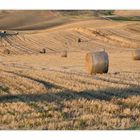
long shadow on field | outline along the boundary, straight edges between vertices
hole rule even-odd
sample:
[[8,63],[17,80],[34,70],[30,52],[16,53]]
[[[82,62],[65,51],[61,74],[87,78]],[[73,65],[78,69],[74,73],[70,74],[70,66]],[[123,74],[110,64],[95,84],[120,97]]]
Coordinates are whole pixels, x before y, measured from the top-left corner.
[[4,102],[6,103],[13,102],[17,102],[21,101],[26,103],[35,102],[60,102],[66,100],[76,100],[80,99],[95,100],[95,99],[99,100],[103,100],[108,101],[112,99],[113,98],[127,98],[129,96],[140,96],[140,88],[130,87],[132,88],[122,89],[107,89],[95,91],[93,90],[87,90],[79,92],[67,90],[67,89],[62,91],[62,92],[53,93],[53,92],[46,93],[28,94],[9,95],[0,96],[0,102]]
[[6,95],[0,96],[0,102],[16,102],[21,101],[26,103],[35,102],[40,102],[44,101],[49,102],[60,102],[64,100],[71,100],[80,99],[95,100],[95,99],[108,101],[112,99],[113,98],[126,98],[129,96],[140,96],[140,87],[136,86],[132,86],[128,88],[122,89],[116,88],[109,88],[98,90],[86,90],[78,92],[78,91],[71,90],[61,86],[57,85],[53,83],[47,82],[43,80],[38,79],[28,76],[24,75],[9,71],[4,71],[6,72],[14,74],[21,77],[27,78],[27,79],[35,81],[42,84],[47,88],[45,89],[55,88],[63,90],[60,92],[55,93],[53,92],[42,93],[30,94],[31,93],[25,94],[11,95]]
[[44,85],[44,87],[48,89],[55,88],[60,88],[60,87],[49,82],[47,82],[43,80],[35,78],[25,75],[17,73],[10,71],[2,70],[2,71],[16,75],[20,77],[26,78],[26,79],[34,81],[39,83],[43,85]]

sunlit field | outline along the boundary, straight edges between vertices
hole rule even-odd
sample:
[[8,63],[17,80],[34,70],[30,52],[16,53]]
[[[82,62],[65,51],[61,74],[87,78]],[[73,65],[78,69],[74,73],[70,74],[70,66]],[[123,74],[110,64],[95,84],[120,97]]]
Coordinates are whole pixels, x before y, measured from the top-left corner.
[[[132,55],[133,50],[140,47],[140,11],[107,11],[83,11],[79,12],[57,11],[0,11],[0,30],[2,31],[6,30],[6,34],[1,35],[0,54],[0,129],[33,129],[54,130],[58,129],[75,130],[80,129],[87,130],[134,129],[140,129],[140,60],[133,60]],[[100,74],[94,74],[90,75],[86,70],[85,59],[86,54],[95,50],[101,50],[103,47],[108,54],[109,58],[109,69],[108,73]],[[62,57],[63,51],[67,51],[67,57]],[[81,41],[78,42],[79,37]]]

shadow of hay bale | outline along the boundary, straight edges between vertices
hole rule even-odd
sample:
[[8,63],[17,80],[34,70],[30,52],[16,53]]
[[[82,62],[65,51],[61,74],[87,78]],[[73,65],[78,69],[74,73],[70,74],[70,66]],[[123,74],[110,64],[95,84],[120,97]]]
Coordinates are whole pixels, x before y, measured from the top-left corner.
[[[23,93],[16,95],[6,95],[0,96],[0,100],[1,104],[3,102],[7,103],[12,102],[17,102],[21,101],[27,103],[34,101],[32,102],[39,102],[37,101],[44,102],[42,101],[51,102],[60,102],[64,100],[76,100],[83,99],[90,100],[94,100],[109,101],[115,98],[120,99],[125,99],[131,96],[140,96],[140,92],[135,92],[139,90],[140,90],[140,88],[136,87],[128,87],[130,88],[122,89],[113,89],[111,88],[99,90],[84,90],[79,92],[67,89],[64,89],[63,91],[55,93],[53,92],[46,93],[28,94],[21,94]],[[55,84],[54,86],[56,86]]]

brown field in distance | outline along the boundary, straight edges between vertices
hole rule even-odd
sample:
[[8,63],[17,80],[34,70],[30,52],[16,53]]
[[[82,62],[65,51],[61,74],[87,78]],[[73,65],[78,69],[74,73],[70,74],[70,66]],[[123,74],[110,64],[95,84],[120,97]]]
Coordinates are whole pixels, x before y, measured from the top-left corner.
[[[0,129],[60,129],[89,129],[93,130],[100,129],[140,129],[140,60],[133,60],[132,55],[133,50],[140,47],[140,11],[111,11],[112,13],[104,11],[32,11],[0,11],[0,30],[7,30],[7,35],[1,38],[0,47]],[[103,47],[109,56],[109,70],[107,74],[103,74],[89,75],[86,70],[85,63],[85,57],[88,52],[102,49]],[[62,57],[63,52],[67,52],[67,57]],[[45,53],[39,53],[44,49],[45,49]]]

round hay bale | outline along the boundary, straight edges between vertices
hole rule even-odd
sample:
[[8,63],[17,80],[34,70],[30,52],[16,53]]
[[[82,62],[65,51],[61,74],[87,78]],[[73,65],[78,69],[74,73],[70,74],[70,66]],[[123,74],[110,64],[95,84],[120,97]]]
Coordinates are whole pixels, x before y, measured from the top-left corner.
[[109,62],[108,54],[104,51],[98,51],[100,52],[96,52],[88,53],[86,55],[86,66],[88,73],[92,74],[95,73],[106,73],[108,72]]
[[82,42],[82,41],[79,37],[78,39],[78,43]]
[[67,51],[63,51],[61,55],[61,57],[67,57]]
[[2,52],[5,54],[10,54],[10,50],[8,49],[6,49]]
[[46,53],[46,49],[44,48],[39,52],[42,53]]
[[140,60],[140,48],[136,49],[135,49],[132,54],[134,60]]

